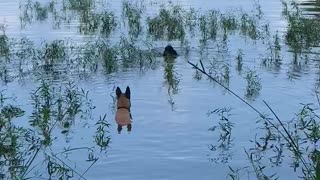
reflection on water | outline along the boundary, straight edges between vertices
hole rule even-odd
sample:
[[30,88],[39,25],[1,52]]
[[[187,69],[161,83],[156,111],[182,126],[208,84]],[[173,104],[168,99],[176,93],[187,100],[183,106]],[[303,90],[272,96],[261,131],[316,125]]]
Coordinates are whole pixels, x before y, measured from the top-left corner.
[[[206,179],[232,177],[240,177],[241,170],[249,171],[250,177],[275,177],[265,172],[273,172],[282,177],[295,178],[302,175],[302,171],[291,172],[302,167],[308,170],[319,162],[313,159],[302,160],[298,153],[291,151],[290,146],[276,129],[281,129],[277,122],[273,127],[268,121],[256,120],[257,116],[226,92],[222,92],[217,83],[210,81],[198,70],[192,69],[187,61],[203,66],[215,80],[248,100],[259,109],[265,109],[261,99],[267,99],[281,118],[290,119],[299,110],[301,102],[315,102],[312,91],[319,86],[318,56],[317,52],[320,40],[318,20],[305,16],[306,11],[313,15],[317,11],[318,1],[304,1],[293,5],[284,1],[280,10],[281,2],[269,1],[214,2],[203,0],[194,5],[192,1],[166,2],[142,1],[68,0],[53,0],[41,1],[23,0],[18,3],[0,2],[0,14],[8,18],[0,26],[0,78],[1,82],[0,97],[0,157],[1,177],[9,179],[22,178],[58,178],[125,179],[129,176],[135,179]],[[314,148],[318,139],[313,135],[317,134],[317,114],[312,106],[305,105],[297,120],[288,124],[296,142],[303,140],[314,146],[304,149],[304,155],[318,156]],[[162,57],[166,44],[173,44],[180,57]],[[131,132],[131,109],[135,112],[134,132],[118,134],[124,125]],[[293,170],[287,160],[287,154],[295,154]],[[263,160],[270,160],[274,166],[263,169]],[[207,111],[218,116],[212,120],[205,115]],[[116,86],[131,86],[123,93]],[[314,171],[306,171],[311,178]],[[302,133],[308,137],[299,138]],[[230,165],[230,173],[225,164]],[[12,93],[16,98],[8,97]]]

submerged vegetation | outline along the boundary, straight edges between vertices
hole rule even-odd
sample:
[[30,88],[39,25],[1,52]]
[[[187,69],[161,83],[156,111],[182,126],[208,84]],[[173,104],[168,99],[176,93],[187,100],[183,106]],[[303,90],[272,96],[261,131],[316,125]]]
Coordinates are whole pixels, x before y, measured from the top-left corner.
[[[292,64],[293,68],[288,70],[289,77],[305,65],[310,55],[316,54],[320,41],[320,21],[303,16],[297,4],[283,0],[283,16],[288,20],[288,29],[284,32],[273,32],[264,17],[259,2],[254,0],[253,13],[237,9],[225,11],[215,10],[203,11],[195,8],[185,9],[181,6],[169,2],[169,5],[161,4],[158,11],[151,15],[145,13],[147,8],[143,2],[123,1],[120,16],[104,5],[105,1],[85,0],[54,0],[46,4],[30,0],[20,1],[20,21],[22,30],[36,23],[52,22],[53,28],[73,28],[85,38],[78,40],[67,38],[52,40],[45,40],[40,43],[28,36],[20,38],[8,36],[6,24],[0,24],[0,78],[3,84],[17,81],[22,83],[24,78],[31,78],[39,86],[31,94],[32,107],[30,112],[18,105],[13,105],[15,101],[5,95],[4,89],[0,89],[0,179],[26,179],[35,177],[39,178],[68,179],[75,177],[81,179],[98,159],[107,152],[111,139],[108,129],[110,125],[107,120],[108,115],[93,117],[94,106],[89,97],[90,93],[69,82],[76,74],[79,78],[88,77],[102,70],[107,77],[120,72],[133,71],[143,72],[162,67],[165,82],[168,87],[169,102],[174,111],[174,102],[172,96],[179,93],[182,77],[175,63],[187,63],[180,58],[174,59],[163,58],[157,48],[163,49],[163,42],[169,42],[176,45],[180,43],[179,50],[185,52],[185,59],[199,61],[198,66],[191,63],[196,69],[194,77],[200,82],[205,74],[213,84],[218,84],[228,91],[233,77],[238,75],[244,82],[244,97],[250,100],[257,100],[262,91],[262,81],[252,60],[254,59],[269,70],[280,71],[283,64]],[[311,104],[304,104],[301,111],[290,121],[282,122],[266,102],[266,105],[274,117],[265,115],[247,103],[259,116],[259,132],[251,141],[254,147],[246,148],[244,152],[249,160],[249,166],[237,168],[231,167],[229,177],[233,179],[241,179],[247,172],[259,179],[278,179],[277,168],[286,162],[297,174],[305,179],[319,179],[320,154],[316,147],[320,138],[318,110]],[[212,153],[209,158],[213,162],[229,163],[233,157],[231,151],[237,141],[232,129],[237,125],[232,121],[235,115],[231,114],[231,108],[218,108],[208,113],[218,115],[219,123],[208,130],[218,134],[217,142],[210,144],[209,148]],[[75,128],[88,125],[88,119],[96,120],[91,136],[93,144],[82,147],[72,143],[71,136],[75,136]],[[246,53],[247,49],[242,43],[262,44],[262,49],[251,57]],[[88,168],[82,169],[74,164],[75,154],[84,152],[86,156],[76,159],[88,164]],[[288,62],[288,54],[294,58]],[[230,93],[247,102],[236,94]],[[233,73],[234,68],[238,74]]]
[[[73,82],[62,86],[56,86],[47,81],[42,81],[39,86],[31,95],[33,110],[31,115],[27,118],[24,110],[17,106],[10,104],[10,98],[6,97],[2,92],[1,97],[3,97],[0,114],[0,139],[1,137],[0,152],[1,170],[3,179],[26,179],[34,177],[69,179],[73,177],[83,177],[87,170],[81,172],[68,160],[73,157],[72,152],[82,151],[87,153],[87,158],[83,157],[82,161],[88,163],[88,169],[99,159],[99,155],[102,151],[106,151],[110,141],[107,131],[103,133],[97,131],[95,140],[97,147],[93,143],[91,147],[84,147],[77,145],[67,145],[68,139],[73,133],[76,124],[86,123],[87,120],[92,118],[91,113],[93,107],[86,91],[77,88]],[[96,125],[98,130],[109,125],[104,116]],[[17,125],[19,121],[30,118],[27,126]],[[46,170],[41,167],[46,167]]]

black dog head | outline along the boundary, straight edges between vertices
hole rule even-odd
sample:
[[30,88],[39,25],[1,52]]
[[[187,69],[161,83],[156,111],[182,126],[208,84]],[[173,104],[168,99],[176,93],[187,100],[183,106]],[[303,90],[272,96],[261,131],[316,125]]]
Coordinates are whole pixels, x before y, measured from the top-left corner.
[[177,53],[171,45],[167,45],[165,48],[164,53],[163,51],[163,56],[178,56],[178,54]]

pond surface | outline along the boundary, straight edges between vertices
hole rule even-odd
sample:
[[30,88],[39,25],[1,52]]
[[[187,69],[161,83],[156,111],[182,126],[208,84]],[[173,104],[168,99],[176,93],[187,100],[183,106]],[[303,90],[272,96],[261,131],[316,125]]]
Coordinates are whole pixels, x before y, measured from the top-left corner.
[[[96,129],[95,125],[100,116],[106,115],[106,119],[111,125],[108,129],[111,140],[107,152],[100,155],[98,160],[83,177],[87,179],[111,179],[115,180],[134,179],[227,179],[230,172],[229,166],[235,168],[250,166],[249,162],[244,150],[253,147],[255,135],[263,133],[257,123],[259,115],[226,90],[203,75],[197,74],[188,61],[195,63],[202,59],[206,67],[216,67],[217,76],[223,75],[226,64],[228,68],[228,87],[262,112],[271,114],[262,100],[266,101],[284,122],[291,120],[302,107],[301,103],[318,103],[315,94],[319,77],[319,57],[315,54],[301,55],[298,63],[294,63],[294,54],[284,42],[288,24],[286,18],[282,15],[283,5],[280,0],[259,1],[263,14],[260,24],[269,23],[271,43],[277,33],[280,40],[282,61],[278,64],[264,65],[261,60],[268,55],[267,39],[257,40],[241,37],[237,32],[228,36],[227,47],[220,51],[217,44],[222,40],[208,42],[203,50],[200,41],[200,32],[193,37],[187,37],[189,44],[189,53],[185,55],[185,45],[179,40],[151,40],[152,49],[161,52],[167,44],[171,44],[180,55],[172,61],[167,61],[161,56],[156,56],[151,66],[139,67],[135,65],[107,73],[100,61],[94,70],[80,66],[76,68],[66,67],[64,63],[55,65],[53,71],[37,70],[33,68],[34,64],[24,61],[21,75],[17,69],[18,60],[13,59],[4,66],[8,69],[9,80],[2,79],[0,87],[5,95],[17,97],[11,103],[17,105],[25,111],[25,115],[14,120],[14,124],[18,126],[30,127],[28,120],[33,111],[31,92],[35,91],[44,78],[55,86],[60,86],[71,80],[78,87],[86,90],[93,106],[91,117],[86,122],[80,121],[75,123],[67,137],[60,134],[58,129],[54,134],[56,138],[52,150],[64,147],[80,147],[91,146]],[[33,42],[36,48],[42,47],[44,42],[51,42],[55,40],[64,40],[76,45],[83,45],[103,37],[97,33],[80,33],[79,28],[79,18],[76,13],[65,16],[63,11],[56,12],[63,17],[58,26],[49,11],[49,16],[43,20],[34,19],[24,25],[20,18],[24,8],[18,8],[22,3],[16,0],[8,1],[1,0],[0,19],[6,27],[5,35],[13,39],[26,38]],[[146,0],[137,3],[144,6],[141,21],[144,26],[148,17],[158,16],[162,4],[169,9],[173,4],[187,10],[191,8],[199,9],[199,13],[214,9],[223,12],[234,12],[237,8],[250,14],[255,13],[254,0],[235,1],[202,0],[198,1],[185,0],[166,2],[158,2]],[[119,135],[114,117],[116,109],[114,105],[115,89],[118,85],[123,91],[127,85],[131,87],[131,108],[133,125],[131,134],[124,129]],[[224,107],[231,108],[229,119],[233,124],[229,147],[212,148],[221,144],[219,131],[212,131],[212,126],[218,126],[220,117],[215,114],[208,116],[208,112]],[[128,29],[121,20],[123,2],[114,0],[95,7],[97,12],[106,9],[113,12],[119,21],[117,28],[109,37],[111,44],[116,44]],[[247,87],[246,73],[250,70],[256,73],[260,79],[261,89],[255,96],[246,97]],[[269,174],[277,173],[280,179],[299,179],[300,171],[294,172],[290,164],[284,163],[275,169],[267,170]],[[81,151],[70,154],[68,162],[76,167],[77,171],[83,173],[88,167],[88,163],[79,159],[85,159],[87,154]],[[238,70],[236,58],[240,48],[243,52],[242,71]],[[142,35],[133,43],[141,46],[146,36]],[[54,1],[57,9],[61,9],[61,3]],[[41,4],[47,4],[52,1],[41,1]],[[255,175],[250,175],[251,179],[256,179]],[[144,28],[141,33],[147,33]],[[76,180],[79,175],[74,174]]]

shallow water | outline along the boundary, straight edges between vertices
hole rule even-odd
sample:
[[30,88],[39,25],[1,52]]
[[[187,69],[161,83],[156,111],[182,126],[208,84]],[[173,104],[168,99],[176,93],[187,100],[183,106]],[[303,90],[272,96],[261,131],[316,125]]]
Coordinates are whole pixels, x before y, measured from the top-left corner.
[[[147,69],[142,71],[138,68],[129,68],[125,71],[106,74],[100,65],[97,71],[81,74],[74,72],[55,79],[57,84],[66,80],[74,80],[78,86],[89,91],[89,95],[94,105],[93,116],[97,118],[106,112],[108,120],[112,125],[110,128],[111,142],[107,155],[101,157],[84,177],[88,179],[112,179],[116,180],[129,179],[226,179],[229,170],[228,165],[232,167],[241,167],[249,164],[242,148],[253,146],[250,141],[258,131],[256,123],[258,116],[255,112],[222,88],[210,81],[204,76],[199,81],[194,79],[195,72],[186,61],[197,62],[200,58],[198,40],[196,36],[191,42],[191,49],[189,57],[179,56],[174,62],[174,70],[179,78],[178,93],[174,94],[168,94],[168,85],[164,76],[166,64],[161,57],[156,58],[158,63],[153,69]],[[297,67],[292,62],[293,56],[287,51],[288,49],[281,40],[282,48],[283,62],[280,68],[276,69],[263,67],[260,62],[259,55],[265,53],[266,47],[259,42],[255,43],[236,36],[231,36],[229,42],[229,52],[222,61],[230,63],[230,82],[229,87],[243,98],[246,90],[246,80],[236,70],[236,64],[235,57],[238,49],[242,47],[244,54],[244,66],[257,71],[261,79],[262,89],[258,97],[248,101],[261,111],[269,113],[262,100],[266,100],[283,121],[290,120],[301,107],[300,103],[317,103],[314,92],[317,75],[317,65],[319,59],[315,56],[306,63]],[[4,19],[7,26],[6,34],[12,38],[27,37],[38,44],[44,40],[71,38],[73,42],[83,43],[94,35],[85,36],[78,33],[77,22],[62,24],[60,29],[53,29],[50,19],[44,22],[35,22],[21,29],[19,18],[19,2],[14,0],[9,2],[1,1],[0,20]],[[218,135],[207,129],[217,124],[218,116],[208,116],[207,112],[215,108],[231,107],[233,116],[229,118],[234,124],[232,135],[234,139],[231,149],[232,156],[227,164],[212,162],[212,159],[220,157],[218,153],[210,150],[210,144],[217,144]],[[133,131],[129,135],[125,130],[119,135],[115,128],[113,100],[109,94],[115,95],[114,86],[120,86],[123,90],[127,85],[131,87],[133,126]],[[11,82],[1,84],[1,89],[6,89],[6,94],[17,96],[16,102],[26,111],[26,115],[30,115],[32,108],[30,102],[30,92],[34,90],[38,83],[33,75],[29,75],[21,81],[15,80]],[[172,2],[180,5],[185,8],[194,7],[202,10],[217,9],[224,11],[234,8],[241,8],[246,11],[252,10],[253,1],[249,0],[241,1],[218,1],[204,0],[200,1],[182,0]],[[281,16],[282,6],[280,1],[276,0],[260,1],[265,20],[270,23],[271,34],[278,31],[282,40],[287,24],[286,20]],[[95,131],[94,127],[95,121],[88,121],[86,128],[79,124],[72,131],[69,146],[74,148],[78,145],[84,146],[91,143],[87,134]],[[276,170],[281,179],[298,179],[298,173],[294,173],[288,165],[284,165]],[[151,1],[145,0],[146,8],[145,14],[152,17],[158,10],[160,3],[150,5]],[[169,42],[182,54],[184,50],[179,46],[180,42],[158,41],[155,47],[161,49]],[[109,1],[110,9],[115,11],[117,16],[121,15],[121,1]],[[77,167],[81,173],[88,167],[80,162]],[[27,120],[19,118],[16,123],[27,126]],[[118,39],[120,35],[116,33],[110,38]],[[80,153],[75,153],[72,157],[84,156]]]

